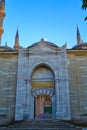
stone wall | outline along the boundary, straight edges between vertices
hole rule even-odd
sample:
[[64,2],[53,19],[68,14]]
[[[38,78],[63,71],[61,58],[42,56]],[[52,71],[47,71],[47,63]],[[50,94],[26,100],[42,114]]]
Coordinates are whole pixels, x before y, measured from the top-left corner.
[[16,87],[17,67],[17,56],[18,58],[17,54],[18,56],[17,52],[0,52],[0,124],[2,124],[2,122],[7,123],[5,122],[9,122],[14,119],[15,111],[15,99]]
[[67,56],[68,60],[67,58],[68,67],[69,81],[70,97],[70,98],[71,114],[72,118],[79,118],[84,117],[81,115],[85,115],[86,117],[87,113],[87,50],[69,50],[71,51],[67,51]]
[[[71,119],[72,118],[82,118],[87,115],[87,51],[85,50],[67,50],[67,62],[68,66],[69,84],[70,102]],[[18,53],[16,52],[0,52],[0,124],[12,121],[13,119],[14,121],[16,103],[16,94],[17,76],[18,58]],[[37,65],[36,60],[33,56],[33,53],[32,56],[30,54],[29,57],[29,63],[31,64],[26,64],[27,71],[30,72],[31,70],[29,69],[28,71],[28,67],[30,68],[34,68],[31,66],[35,64]],[[55,59],[53,55],[51,55],[51,60],[49,61],[53,61]],[[38,62],[39,64],[41,61],[41,57],[39,57]],[[42,60],[47,63],[45,56]],[[58,63],[56,59],[56,62],[58,66],[59,61]],[[55,67],[56,65],[54,62],[51,63],[53,64],[54,63]],[[32,64],[32,62],[30,61],[33,61],[34,64]],[[30,59],[31,57],[31,60]],[[27,61],[28,63],[28,60]]]

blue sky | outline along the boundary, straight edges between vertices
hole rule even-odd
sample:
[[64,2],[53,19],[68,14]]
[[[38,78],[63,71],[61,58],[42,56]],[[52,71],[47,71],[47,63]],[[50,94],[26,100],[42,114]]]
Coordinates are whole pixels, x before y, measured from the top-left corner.
[[36,42],[40,41],[41,38],[43,38],[48,41],[55,43],[59,46],[62,46],[66,41],[67,45],[67,48],[70,48],[77,44],[76,37],[76,25],[78,24],[82,40],[85,42],[87,41],[87,21],[84,21],[84,17],[87,15],[87,11],[82,10],[81,7],[82,3],[81,0],[6,0],[5,10],[6,14],[3,25],[4,31],[2,38],[2,45],[3,45],[7,42],[9,47],[10,45],[12,48],[14,44],[16,31],[18,26],[19,31],[20,45],[24,47],[26,47]]

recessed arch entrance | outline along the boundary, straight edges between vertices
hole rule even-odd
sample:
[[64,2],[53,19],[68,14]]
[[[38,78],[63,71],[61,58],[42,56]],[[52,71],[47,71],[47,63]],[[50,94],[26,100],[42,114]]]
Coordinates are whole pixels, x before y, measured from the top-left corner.
[[54,74],[50,67],[46,65],[42,65],[44,64],[40,65],[34,68],[34,70],[31,77],[32,94],[34,98],[34,118],[52,118],[53,112],[54,114],[54,110],[53,106],[56,106],[52,104],[55,102],[53,101],[54,93],[54,85],[55,87],[54,78],[55,80]]
[[34,109],[34,115],[35,113],[34,117],[37,118],[46,118],[44,119],[48,118],[52,118],[52,100],[50,96],[48,95],[40,94],[42,95],[38,95],[35,99],[34,102],[35,100]]

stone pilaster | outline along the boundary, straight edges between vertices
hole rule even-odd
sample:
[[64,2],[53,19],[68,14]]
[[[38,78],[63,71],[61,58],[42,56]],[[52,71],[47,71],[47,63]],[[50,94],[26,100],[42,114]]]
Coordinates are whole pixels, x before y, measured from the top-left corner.
[[26,86],[24,87],[26,87],[25,90],[25,104],[24,102],[25,106],[24,113],[24,117],[27,121],[30,117],[30,81],[28,80],[25,81]]
[[18,67],[17,80],[16,96],[16,103],[15,116],[15,120],[23,120],[24,107],[25,95],[25,89],[24,85],[25,85],[23,78],[23,56],[21,52],[22,51],[19,51],[18,62]]
[[60,113],[59,106],[59,88],[58,79],[55,79],[55,98],[56,110],[56,119],[60,118],[59,117],[59,111]]
[[30,108],[29,110],[30,106],[30,82],[27,72],[28,72],[27,63],[27,59],[23,50],[19,50],[18,63],[18,69],[17,78],[17,82],[16,97],[16,105],[15,116],[15,120],[18,120],[29,119],[29,114],[30,112],[29,113]]
[[66,120],[70,119],[70,109],[69,94],[68,79],[68,74],[67,65],[66,54],[65,49],[64,51],[59,57],[59,63],[58,65],[59,67],[57,71],[58,71],[58,75],[55,80],[55,91],[56,101],[55,99],[56,103],[56,119],[62,119]]

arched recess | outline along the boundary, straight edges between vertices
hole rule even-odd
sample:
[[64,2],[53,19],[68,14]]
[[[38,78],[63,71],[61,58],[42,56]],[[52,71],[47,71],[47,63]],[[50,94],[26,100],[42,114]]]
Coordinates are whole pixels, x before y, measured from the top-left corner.
[[51,71],[52,74],[55,79],[55,76],[54,71],[50,65],[43,63],[39,63],[41,64],[37,64],[33,69],[31,73],[31,77],[30,77],[32,80],[32,77],[36,70],[37,70],[41,67],[46,68]]
[[[52,106],[53,106],[52,103],[52,98],[54,94],[54,85],[55,87],[54,78],[55,80],[54,74],[52,70],[48,65],[44,64],[39,64],[41,65],[36,66],[33,70],[31,77],[31,89],[32,95],[34,98],[34,113],[35,117],[37,115],[43,115],[44,117],[44,113],[45,115],[47,110],[51,110]],[[51,106],[49,106],[49,104],[48,99],[50,99],[51,103]],[[45,102],[45,99],[47,99],[47,101]],[[48,103],[48,104],[44,104],[44,102],[46,103]],[[48,115],[51,117],[49,113]],[[38,113],[39,110],[39,114]],[[52,116],[52,113],[51,114]]]
[[36,91],[40,92],[39,91],[43,94],[47,92],[47,89],[48,91],[49,89],[48,94],[50,90],[50,92],[51,94],[53,90],[55,85],[54,81],[55,79],[54,72],[53,71],[48,65],[44,64],[39,64],[41,65],[37,65],[33,70],[31,76],[31,86],[32,92],[36,92],[34,91],[38,92]]

